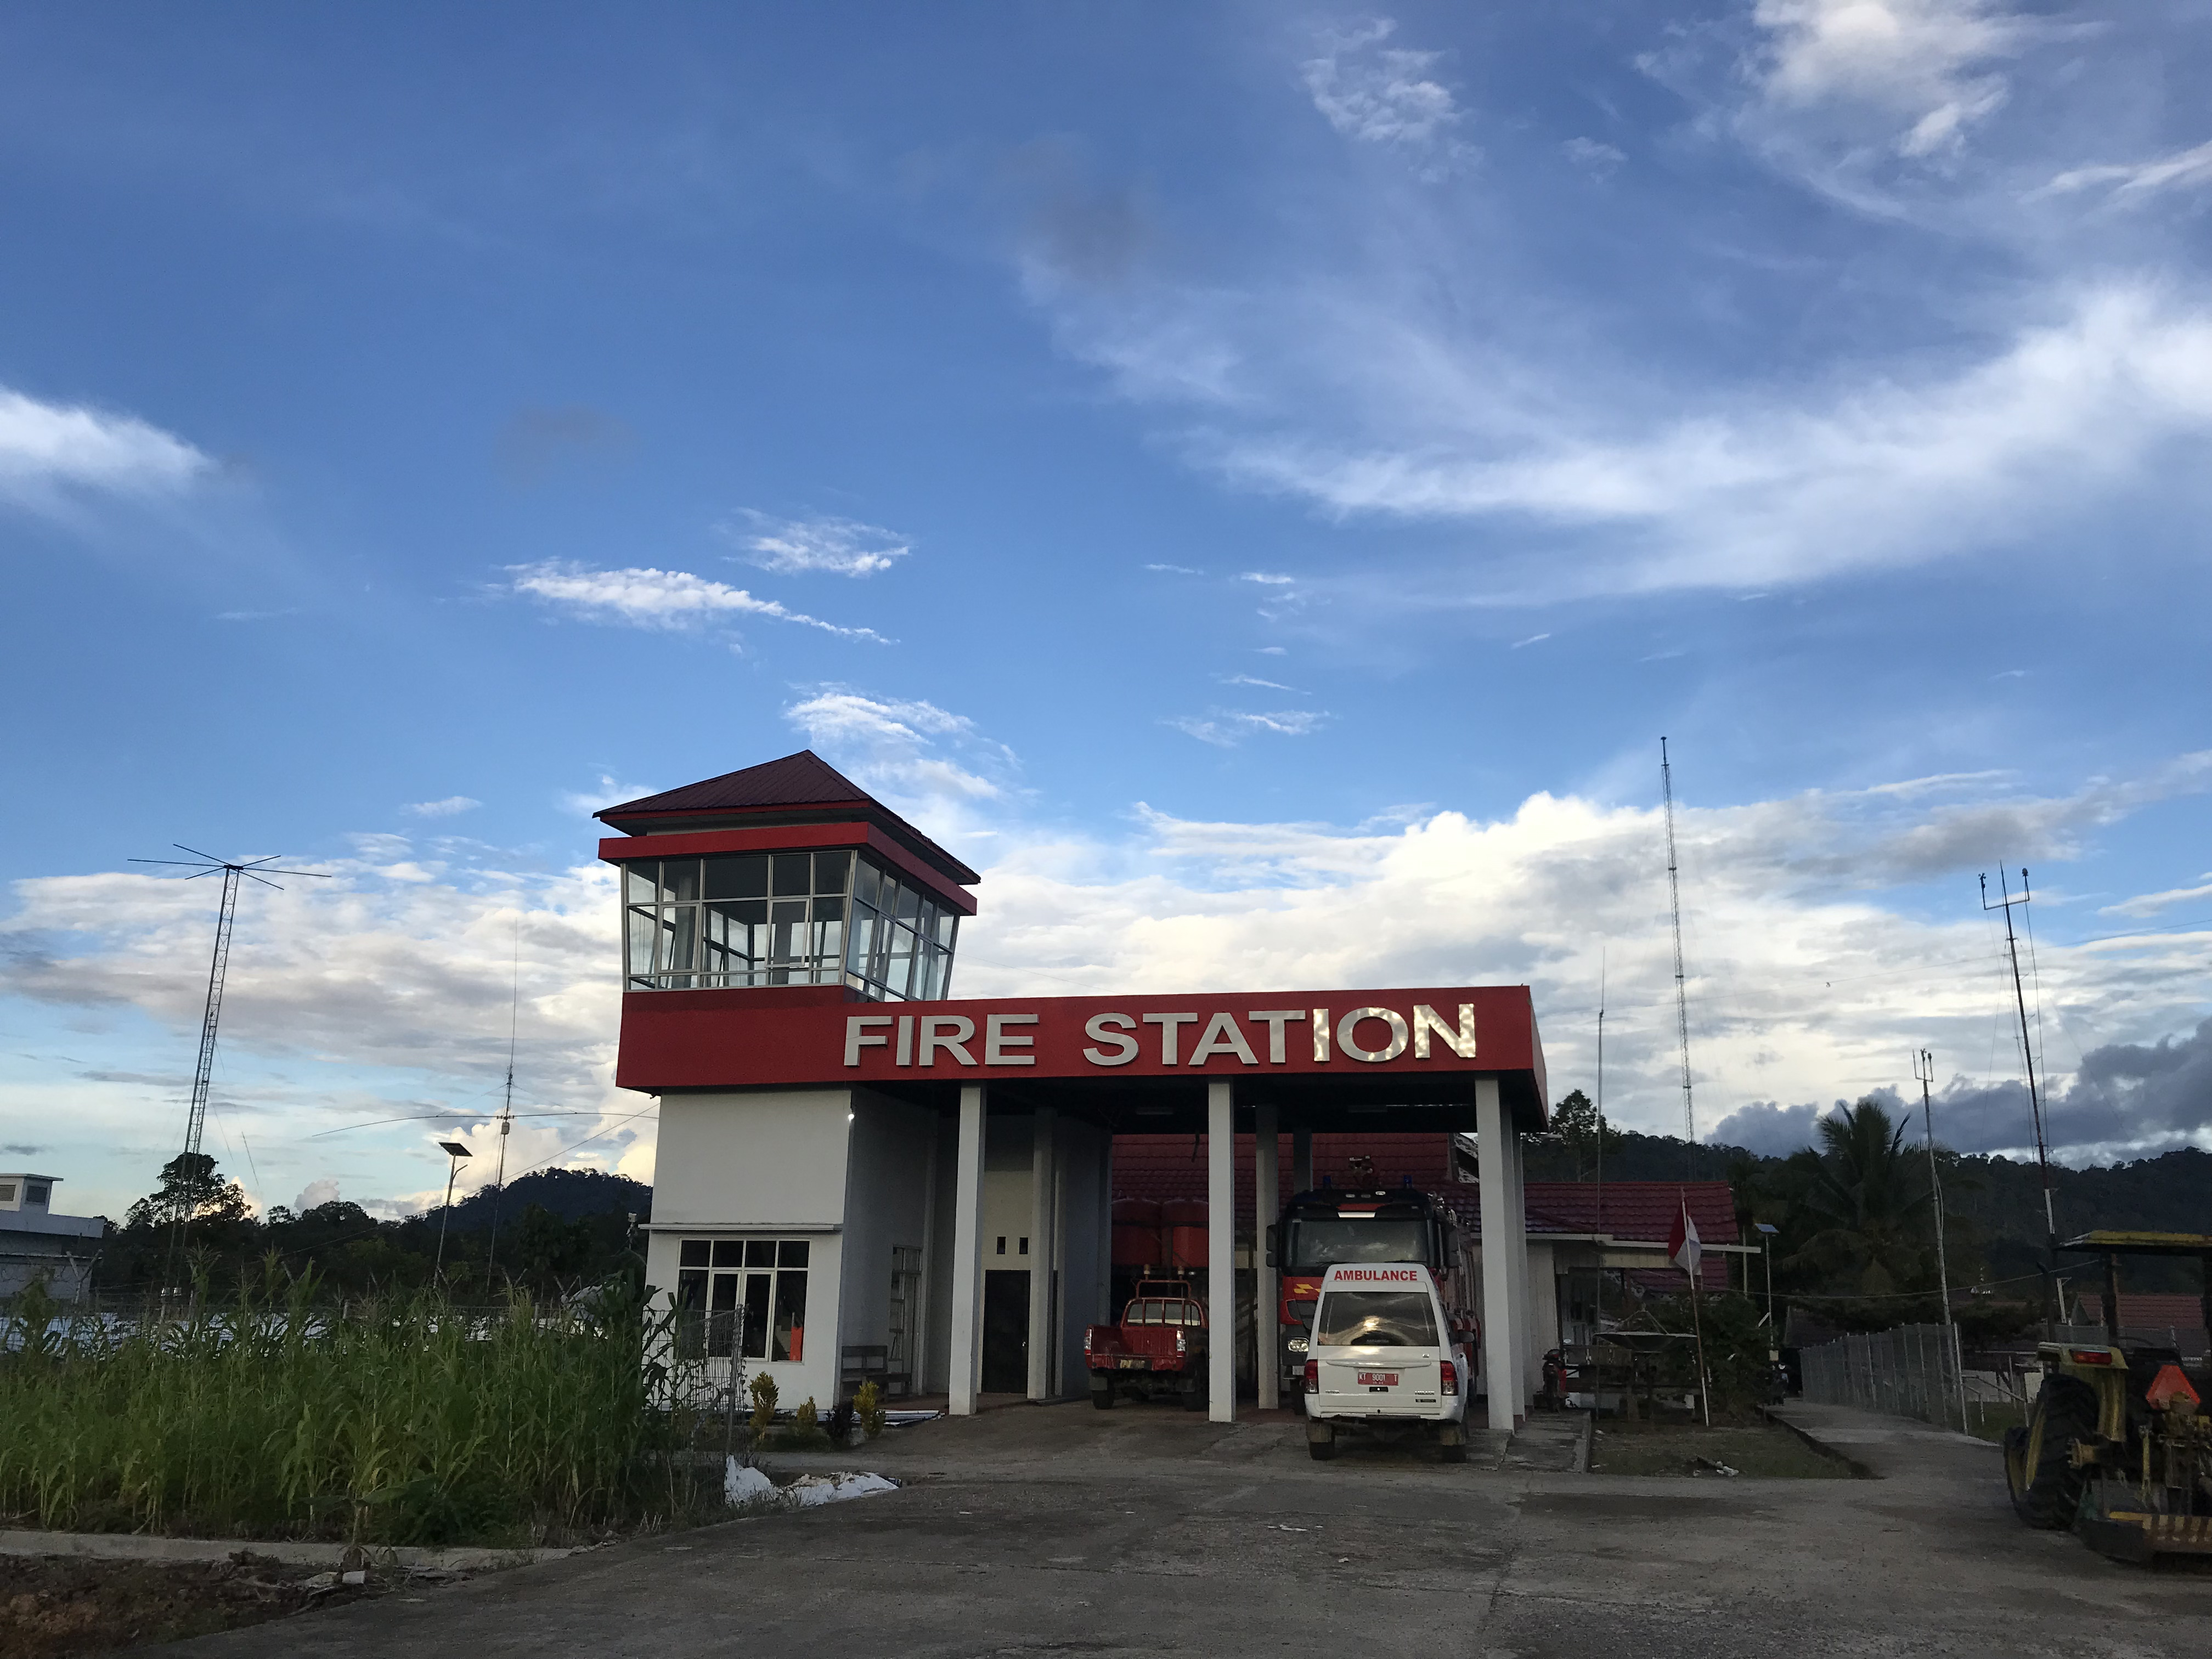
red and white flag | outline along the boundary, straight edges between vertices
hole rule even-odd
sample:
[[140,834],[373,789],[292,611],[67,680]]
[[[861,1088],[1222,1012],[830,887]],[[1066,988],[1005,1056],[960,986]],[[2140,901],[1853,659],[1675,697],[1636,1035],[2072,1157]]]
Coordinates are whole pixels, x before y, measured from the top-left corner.
[[1686,1200],[1675,1218],[1668,1242],[1668,1257],[1694,1281],[1698,1280],[1702,1253],[1701,1241],[1694,1222],[1688,1213]]

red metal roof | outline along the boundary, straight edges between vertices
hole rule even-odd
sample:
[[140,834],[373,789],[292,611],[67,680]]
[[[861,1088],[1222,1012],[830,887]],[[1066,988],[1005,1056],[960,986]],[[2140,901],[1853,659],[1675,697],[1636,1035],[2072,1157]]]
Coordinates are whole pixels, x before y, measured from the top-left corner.
[[627,834],[667,828],[682,820],[792,815],[787,821],[815,821],[840,811],[878,824],[963,886],[977,884],[980,876],[807,749],[797,753],[599,811],[593,816]]
[[[2197,1293],[2151,1293],[2122,1291],[2118,1297],[2119,1321],[2123,1332],[2172,1330],[2192,1340],[2205,1331],[2204,1312],[2201,1298]],[[2077,1323],[2102,1324],[2101,1294],[2097,1289],[2075,1289]]]

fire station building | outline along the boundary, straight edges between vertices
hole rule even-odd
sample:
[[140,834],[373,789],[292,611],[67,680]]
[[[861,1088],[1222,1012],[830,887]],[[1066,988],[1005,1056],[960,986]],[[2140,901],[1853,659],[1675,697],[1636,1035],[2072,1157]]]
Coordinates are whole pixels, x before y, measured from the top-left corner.
[[[1532,1276],[1519,1139],[1547,1122],[1544,1055],[1526,987],[1279,988],[1236,993],[956,1000],[951,994],[960,923],[975,912],[975,872],[817,758],[807,751],[605,810],[600,857],[621,868],[625,976],[617,1082],[660,1100],[647,1279],[700,1319],[708,1368],[738,1360],[775,1377],[782,1401],[832,1402],[857,1375],[880,1375],[967,1414],[988,1389],[1051,1400],[1084,1391],[1083,1328],[1111,1317],[1115,1147],[1178,1144],[1204,1163],[1206,1284],[1231,1287],[1246,1268],[1259,1310],[1275,1307],[1273,1273],[1234,1226],[1240,1185],[1262,1229],[1278,1211],[1285,1175],[1310,1179],[1316,1135],[1413,1136],[1471,1152],[1482,1232],[1479,1377],[1492,1427],[1511,1427],[1540,1384],[1541,1353],[1559,1340],[1548,1267]],[[1273,1316],[1239,1322],[1212,1297],[1208,1403],[1216,1421],[1234,1419],[1241,1369],[1263,1408],[1279,1404]]]

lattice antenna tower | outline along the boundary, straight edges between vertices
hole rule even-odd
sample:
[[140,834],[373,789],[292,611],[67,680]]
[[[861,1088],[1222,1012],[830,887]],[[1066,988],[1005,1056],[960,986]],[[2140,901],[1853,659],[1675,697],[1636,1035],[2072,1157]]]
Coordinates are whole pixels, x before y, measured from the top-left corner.
[[[276,854],[246,862],[222,860],[179,844],[172,844],[192,855],[190,860],[132,859],[127,861],[192,869],[189,880],[221,872],[222,890],[197,1060],[190,1097],[183,1153],[188,1157],[200,1153],[239,890],[243,878],[281,891],[281,884],[267,878],[276,874],[309,878],[330,878],[325,873],[276,868]],[[170,1249],[173,1265],[189,1218],[190,1200],[180,1199],[173,1218]]]
[[1686,1138],[1692,1150],[1686,1152],[1686,1164],[1693,1163],[1696,1136],[1686,1006],[1686,987],[1682,937],[1674,800],[1671,786],[1671,766],[1665,737],[1662,737],[1662,772],[1667,851],[1667,862],[1672,920],[1673,963],[1676,995],[1681,1081]]

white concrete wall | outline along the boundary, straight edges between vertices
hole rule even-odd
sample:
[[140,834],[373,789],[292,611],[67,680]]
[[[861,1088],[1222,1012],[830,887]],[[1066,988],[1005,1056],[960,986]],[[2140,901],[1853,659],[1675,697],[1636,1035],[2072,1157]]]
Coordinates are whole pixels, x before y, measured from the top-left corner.
[[844,1218],[848,1175],[848,1114],[853,1110],[853,1091],[831,1089],[665,1094],[660,1106],[653,1216],[655,1226],[739,1221],[755,1231],[837,1225]]
[[1531,1325],[1530,1343],[1540,1371],[1541,1356],[1561,1346],[1561,1336],[1556,1246],[1532,1236],[1528,1242],[1528,1304]]
[[662,1096],[654,1175],[653,1231],[647,1252],[647,1279],[665,1306],[677,1281],[680,1237],[805,1237],[810,1243],[805,1349],[800,1361],[748,1360],[749,1373],[773,1375],[787,1409],[811,1397],[826,1411],[837,1394],[849,1152],[857,1105],[854,1091],[828,1089],[671,1094]]

